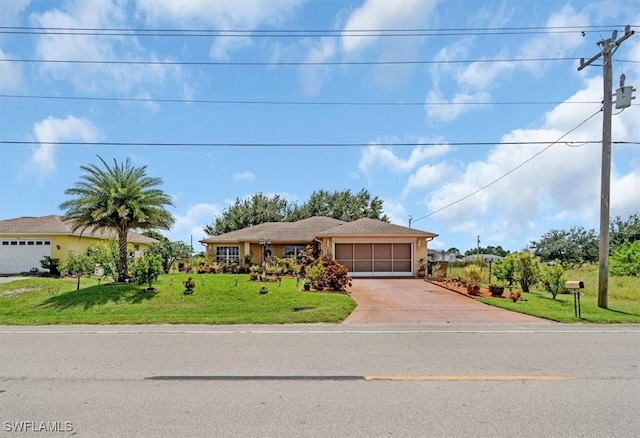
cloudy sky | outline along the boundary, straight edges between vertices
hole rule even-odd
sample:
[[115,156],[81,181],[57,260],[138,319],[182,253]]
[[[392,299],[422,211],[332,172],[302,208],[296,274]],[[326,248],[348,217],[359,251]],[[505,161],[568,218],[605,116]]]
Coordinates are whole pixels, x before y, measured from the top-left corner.
[[[600,186],[603,81],[601,62],[578,72],[579,60],[597,55],[600,40],[623,35],[625,24],[640,32],[640,3],[626,0],[589,1],[485,0],[240,0],[0,0],[0,219],[61,213],[58,207],[80,174],[80,165],[98,162],[97,154],[108,160],[128,158],[164,180],[163,189],[174,198],[176,225],[167,235],[173,240],[196,241],[204,237],[202,229],[236,200],[258,192],[281,195],[292,202],[302,203],[316,190],[357,192],[363,188],[383,199],[386,213],[397,223],[440,234],[431,247],[469,249],[480,243],[518,250],[550,229],[576,225],[598,229]],[[613,159],[611,171],[611,216],[640,213],[640,99],[623,111],[613,108]],[[613,57],[613,94],[623,74],[627,84],[640,89],[640,34],[624,41]]]

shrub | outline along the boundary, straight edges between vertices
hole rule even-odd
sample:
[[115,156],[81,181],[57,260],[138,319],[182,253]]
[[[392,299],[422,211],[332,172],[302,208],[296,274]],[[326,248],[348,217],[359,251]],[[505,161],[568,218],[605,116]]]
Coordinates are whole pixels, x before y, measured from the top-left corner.
[[559,260],[555,260],[554,264],[551,266],[547,266],[543,271],[541,283],[545,291],[549,292],[552,295],[553,299],[556,299],[557,294],[562,292],[565,288],[565,283],[564,270]]
[[152,284],[163,271],[162,258],[158,255],[147,255],[147,256],[139,258],[134,265],[133,270],[133,276],[135,281],[139,284],[148,284],[148,289],[153,289]]
[[637,240],[632,243],[624,243],[620,245],[615,249],[610,257],[610,272],[612,275],[623,276],[640,276],[640,240]]
[[59,259],[48,256],[44,256],[40,261],[40,264],[43,269],[49,270],[49,274],[53,276],[60,276],[59,265]]
[[469,286],[479,286],[482,280],[482,271],[480,266],[476,264],[471,264],[464,268],[466,283]]
[[531,252],[523,251],[523,252],[511,254],[513,257],[516,274],[515,279],[519,282],[523,292],[529,292],[532,285],[536,284],[541,278],[541,264],[538,258],[534,256]]
[[506,256],[503,260],[496,263],[493,270],[493,274],[500,284],[504,285],[507,287],[511,288],[515,282],[516,272],[514,258],[510,256]]
[[335,260],[326,256],[322,256],[320,262],[325,269],[324,282],[326,287],[333,291],[344,291],[351,283],[351,278],[348,274],[348,270],[346,267]]

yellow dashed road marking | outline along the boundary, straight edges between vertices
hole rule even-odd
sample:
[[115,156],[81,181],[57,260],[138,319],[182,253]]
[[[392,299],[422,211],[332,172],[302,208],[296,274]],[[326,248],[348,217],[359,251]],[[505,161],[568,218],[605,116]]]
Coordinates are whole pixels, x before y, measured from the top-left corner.
[[365,376],[365,380],[370,381],[524,381],[563,381],[572,380],[575,378],[568,376],[552,376],[530,375],[372,375],[370,376]]

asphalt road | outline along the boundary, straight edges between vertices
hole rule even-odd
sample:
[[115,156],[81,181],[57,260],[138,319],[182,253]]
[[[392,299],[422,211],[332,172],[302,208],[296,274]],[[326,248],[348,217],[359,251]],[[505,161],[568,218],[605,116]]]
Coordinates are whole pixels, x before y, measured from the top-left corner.
[[640,327],[524,324],[432,325],[339,325],[279,326],[130,326],[0,327],[0,436],[160,437],[636,437],[640,430]]

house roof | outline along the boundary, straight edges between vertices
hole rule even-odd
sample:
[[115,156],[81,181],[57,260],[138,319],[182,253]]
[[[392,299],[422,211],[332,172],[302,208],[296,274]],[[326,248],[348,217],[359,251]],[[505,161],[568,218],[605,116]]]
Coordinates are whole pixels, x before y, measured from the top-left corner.
[[318,237],[349,236],[389,236],[434,237],[438,235],[432,233],[396,225],[369,218],[362,218],[352,222],[346,222],[323,216],[305,219],[295,222],[270,222],[257,225],[201,240],[200,243],[221,243],[256,242],[262,239],[267,239],[273,243],[290,243],[311,242]]
[[285,243],[290,242],[294,243],[307,242],[312,242],[318,234],[323,231],[338,226],[344,222],[330,217],[319,216],[309,218],[294,222],[268,222],[223,234],[207,238],[200,241],[202,243],[252,242],[256,242],[262,239],[267,239],[273,242]]
[[374,219],[368,218],[361,218],[351,222],[346,222],[333,228],[324,231],[317,234],[316,237],[352,236],[360,236],[364,235],[371,236],[393,236],[428,237],[436,237],[436,234],[420,230],[397,225]]
[[[86,230],[80,229],[73,231],[73,222],[64,220],[61,216],[53,215],[38,217],[24,217],[2,220],[0,220],[0,235],[13,235],[17,236],[26,234],[33,235],[69,235],[91,237],[101,239],[112,239],[116,237],[115,233],[108,230],[101,229],[99,230],[88,228]],[[129,232],[128,241],[134,243],[150,244],[156,242],[156,240],[134,232]]]

